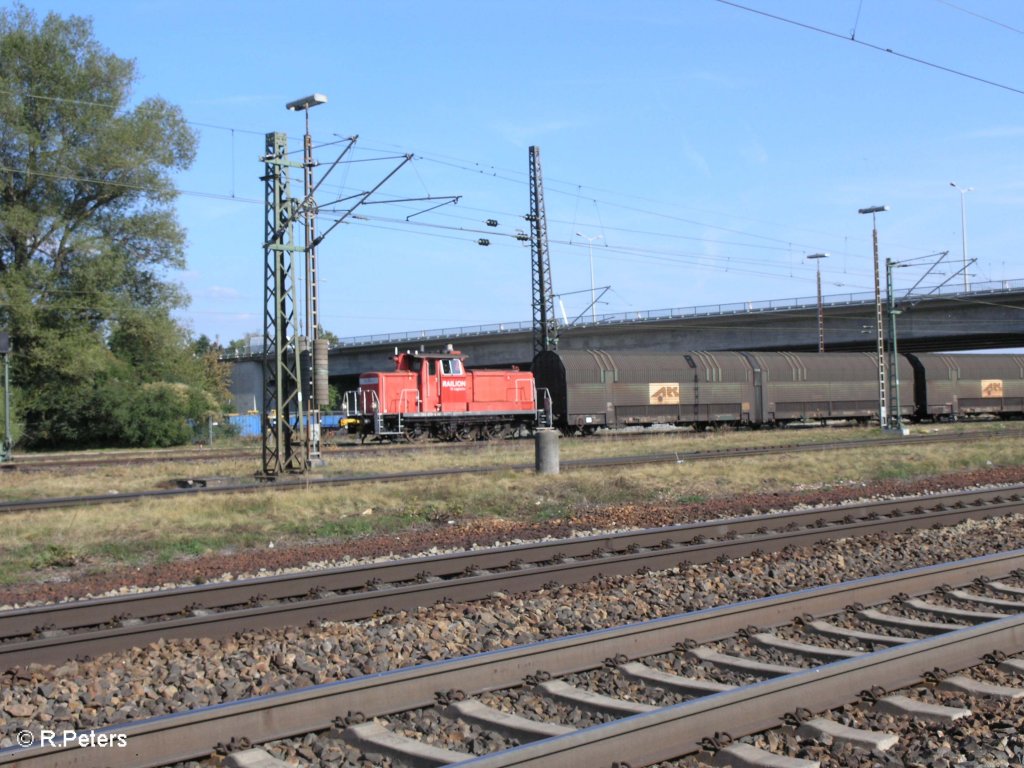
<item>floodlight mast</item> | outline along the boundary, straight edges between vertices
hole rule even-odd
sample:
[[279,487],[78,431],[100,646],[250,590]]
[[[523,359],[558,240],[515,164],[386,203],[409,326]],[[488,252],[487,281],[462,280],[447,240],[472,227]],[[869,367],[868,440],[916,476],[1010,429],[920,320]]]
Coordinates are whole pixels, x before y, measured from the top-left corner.
[[603,235],[598,234],[592,237],[589,237],[579,232],[575,232],[577,236],[588,240],[588,248],[590,269],[591,285],[591,306],[592,322],[596,324],[596,291],[594,273],[594,267],[592,249],[592,244],[594,240],[603,239]]
[[883,205],[858,209],[858,214],[872,214],[873,227],[874,285],[876,313],[876,348],[878,372],[878,381],[879,423],[882,430],[888,427],[886,366],[884,354],[884,330],[881,297],[877,227],[874,214],[889,211],[889,206]]
[[314,184],[313,171],[316,164],[313,158],[309,116],[309,109],[328,102],[327,96],[318,92],[286,104],[286,110],[305,112],[305,130],[303,148],[303,173],[304,179],[302,213],[304,225],[305,285],[304,327],[305,336],[295,353],[300,357],[300,367],[306,400],[307,421],[304,428],[305,466],[311,466],[322,462],[320,434],[320,408],[326,404],[326,391],[318,392],[317,371],[326,371],[326,347],[319,343],[318,270],[316,247],[316,220],[317,208],[314,197]]
[[292,101],[286,104],[286,109],[292,111],[307,110],[311,107],[326,103],[328,100],[325,94],[315,93],[303,98]]
[[960,193],[961,207],[962,243],[963,265],[963,283],[965,292],[970,290],[969,278],[968,274],[967,237],[965,203],[965,197],[967,192],[974,191],[974,187],[962,187],[951,181],[950,186],[956,189]]
[[[320,210],[314,199],[315,192],[354,144],[357,137],[348,138],[348,145],[322,176],[319,183],[313,184],[313,170],[317,164],[313,159],[308,109],[327,102],[326,95],[315,93],[285,104],[287,110],[307,113],[303,163],[288,160],[287,137],[283,132],[268,133],[264,158],[265,203],[264,381],[263,420],[264,426],[263,467],[257,477],[271,481],[283,472],[303,473],[314,463],[320,463],[319,405],[328,403],[327,340],[319,337],[316,256],[315,248],[331,230],[344,221],[413,156],[404,154],[401,164],[370,190],[341,200],[359,199],[319,236],[315,230],[315,219]],[[305,337],[300,333],[293,252],[299,251],[306,254]],[[304,200],[291,198],[289,171],[293,167],[304,168]],[[293,244],[293,224],[300,215],[304,218],[306,227],[304,247]],[[448,196],[446,202],[457,202],[458,197]],[[404,200],[434,200],[429,197]]]
[[820,260],[829,256],[829,253],[815,253],[807,256],[807,259],[815,260],[817,277],[817,312],[818,334],[818,353],[825,352],[824,341],[824,321],[822,291],[820,265]]

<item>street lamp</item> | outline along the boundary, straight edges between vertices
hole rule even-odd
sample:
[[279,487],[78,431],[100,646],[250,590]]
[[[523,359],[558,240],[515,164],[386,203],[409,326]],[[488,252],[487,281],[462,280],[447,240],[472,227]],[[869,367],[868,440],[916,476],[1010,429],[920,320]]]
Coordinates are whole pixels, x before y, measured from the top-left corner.
[[873,225],[872,230],[873,240],[874,274],[874,284],[876,315],[876,346],[878,373],[879,424],[881,429],[886,429],[887,425],[886,388],[886,366],[884,356],[883,320],[880,287],[879,260],[876,218],[877,213],[889,211],[889,207],[884,205],[864,208],[857,210],[861,214],[871,214]]
[[308,382],[308,423],[306,431],[307,466],[320,460],[319,419],[319,400],[327,400],[317,397],[315,375],[319,365],[326,367],[326,348],[317,351],[318,343],[318,290],[315,227],[316,206],[313,197],[313,169],[315,165],[312,155],[312,141],[310,132],[309,109],[327,102],[327,97],[319,92],[285,104],[288,111],[305,111],[305,129],[303,158],[304,180],[304,196],[302,208],[304,221],[305,281],[305,337],[309,352],[309,371],[304,377]]
[[579,232],[575,232],[577,236],[588,240],[588,246],[590,267],[591,279],[591,296],[592,322],[596,323],[596,292],[594,272],[594,266],[592,252],[592,244],[594,240],[602,239],[602,235],[590,237],[586,236]]
[[963,265],[963,276],[964,290],[968,291],[970,288],[969,284],[967,254],[967,237],[965,207],[965,197],[966,193],[974,190],[973,187],[964,188],[951,181],[950,186],[956,189],[960,193],[961,201],[962,237]]
[[820,266],[820,260],[829,257],[827,253],[808,254],[807,258],[815,261],[817,269],[817,309],[818,331],[818,353],[825,352],[824,342],[823,311],[822,292]]

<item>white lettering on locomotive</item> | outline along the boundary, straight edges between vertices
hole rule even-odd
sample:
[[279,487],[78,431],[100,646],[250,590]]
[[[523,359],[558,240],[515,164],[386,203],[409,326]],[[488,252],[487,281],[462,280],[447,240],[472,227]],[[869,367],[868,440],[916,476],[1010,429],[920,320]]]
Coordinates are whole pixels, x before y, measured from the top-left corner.
[[465,379],[442,379],[442,388],[453,389],[466,389],[467,385]]

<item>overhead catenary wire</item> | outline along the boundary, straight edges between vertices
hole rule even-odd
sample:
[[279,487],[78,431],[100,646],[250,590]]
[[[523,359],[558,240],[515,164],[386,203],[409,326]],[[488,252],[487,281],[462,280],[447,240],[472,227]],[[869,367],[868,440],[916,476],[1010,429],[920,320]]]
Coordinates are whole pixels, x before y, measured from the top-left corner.
[[[785,277],[782,273],[765,272],[763,260],[747,260],[730,254],[724,257],[705,254],[672,252],[662,249],[623,246],[615,250],[605,244],[601,246],[601,253],[617,253],[623,256],[632,256],[634,263],[645,258],[666,263],[679,263],[766,277]],[[780,245],[771,245],[715,240],[707,238],[631,228],[602,227],[608,230],[634,234],[686,240],[789,253],[793,245],[806,249],[812,249],[811,245],[791,243],[777,238],[753,235],[733,228],[721,228],[726,231],[780,243]],[[516,239],[514,234],[425,222],[380,218],[379,221],[395,225],[391,229],[409,226],[416,228],[446,229],[450,231],[478,235],[501,236]],[[125,182],[35,171],[37,175],[55,179],[114,186],[146,192],[165,194],[169,191]],[[261,205],[265,202],[255,198],[242,198],[228,194],[176,189],[175,194]],[[605,205],[702,226],[715,226],[669,214],[661,214],[632,206],[621,206],[607,201]],[[394,154],[378,158],[358,158],[346,162],[368,162],[383,159],[395,159]],[[758,264],[762,269],[744,269],[743,264]],[[554,240],[555,245],[575,245],[570,241],[566,242]],[[0,170],[21,172],[8,166],[0,166]],[[349,198],[365,194],[362,190],[353,194]],[[329,215],[324,215],[325,220],[337,222]],[[789,270],[788,266],[780,264],[780,270]],[[322,214],[329,214],[329,209],[322,209]],[[452,235],[449,239],[464,239]],[[363,216],[363,221],[369,221],[370,217]],[[391,201],[384,199],[381,204]]]
[[966,14],[1007,30],[1019,34],[1024,35],[1024,31],[1008,24],[962,7],[948,0],[935,0],[935,1],[960,12]]
[[[608,207],[737,235],[767,242],[809,250],[817,250],[818,246],[811,243],[793,243],[791,239],[775,237],[639,207],[603,200],[603,204]],[[434,162],[474,173],[487,173],[493,177],[525,186],[527,181],[525,172],[509,169],[501,169],[493,165],[441,155],[434,157],[422,154],[414,157],[429,162]],[[101,179],[92,179],[78,175],[36,172],[46,177],[101,185],[105,184],[157,194],[166,194],[166,190]],[[758,245],[716,239],[656,232],[647,230],[618,228],[622,232],[633,234],[686,239],[717,245],[750,248]],[[182,189],[175,190],[176,194],[252,204],[264,204],[260,198],[239,198],[235,193],[233,177],[231,193],[219,193]],[[559,189],[559,185],[570,183],[549,178],[545,180],[548,195],[574,195],[578,198],[584,185],[574,184],[575,192]],[[348,159],[345,164],[365,163],[398,158],[393,149],[370,151],[388,153],[382,156]],[[190,125],[261,136],[261,132],[201,122],[185,121]],[[29,95],[34,98],[73,102],[114,108],[109,104],[33,94]],[[352,136],[318,144],[321,148],[353,140]],[[635,199],[662,205],[666,203],[641,196],[623,195],[628,199]],[[598,192],[611,193],[623,196],[621,192],[594,188]],[[598,197],[591,197],[599,218]],[[515,216],[519,214],[491,212],[490,215]],[[755,219],[749,220],[774,226],[779,224]],[[601,223],[602,230],[616,231],[616,227],[606,227]],[[2,166],[0,170],[19,172],[13,168]],[[417,167],[416,172],[422,184],[426,186]],[[779,250],[783,249],[764,246],[765,250]],[[700,211],[712,215],[725,215],[720,213]],[[727,261],[736,262],[732,256],[726,256]],[[353,196],[360,196],[364,191],[356,191]],[[1,88],[0,92],[14,93]]]
[[[762,252],[790,253],[793,248],[809,251],[820,249],[817,244],[795,242],[788,238],[782,238],[654,210],[601,199],[602,206],[732,234],[759,242],[747,242],[641,229],[600,225],[601,229],[626,234],[688,241],[732,248],[755,249]],[[732,253],[722,254],[690,253],[628,245],[619,251],[612,251],[606,241],[598,252],[603,255],[616,254],[620,261],[627,257],[634,261],[650,260],[693,265],[703,268],[737,272],[751,275],[782,278],[785,274],[766,271],[764,259],[745,259]],[[414,158],[427,162],[437,163],[472,173],[484,173],[494,178],[525,186],[527,182],[525,172],[499,168],[493,165],[440,155],[435,157],[419,154]],[[85,183],[111,184],[146,192],[167,194],[168,190],[66,174],[43,173],[39,175]],[[230,194],[178,189],[177,194],[253,204],[264,204],[262,199],[236,197],[233,187]],[[572,195],[579,201],[584,185],[574,184],[572,192],[560,188],[569,184],[556,179],[547,179],[548,195]],[[380,156],[347,159],[346,167],[359,163],[375,162],[384,159],[397,159],[393,149],[381,150],[364,148],[367,152],[384,153]],[[422,236],[425,222],[414,222],[408,218],[405,222],[393,221],[394,228],[413,225],[413,232]],[[485,216],[520,217],[519,213],[496,213],[461,205],[462,210],[483,211]],[[262,135],[257,132],[203,123],[194,123],[205,127]],[[664,205],[662,201],[614,192],[623,197]],[[475,227],[449,227],[454,232],[481,234]],[[585,187],[600,220],[599,198],[590,194],[591,188]],[[353,140],[349,138],[326,142],[318,146],[327,146]],[[421,184],[427,187],[418,166],[416,172]],[[501,233],[507,237],[519,239],[515,234]],[[487,230],[488,237],[498,236],[495,232]],[[567,243],[555,242],[559,245],[575,245],[571,240]],[[777,269],[788,270],[787,266],[779,264]],[[359,191],[349,197],[357,197],[365,192]],[[776,227],[777,223],[759,221]],[[891,243],[890,247],[906,247]],[[429,224],[435,228],[445,225]],[[456,236],[449,239],[467,239]],[[4,170],[17,171],[4,166]],[[553,218],[553,223],[563,223]]]
[[848,36],[810,24],[785,17],[739,3],[734,0],[716,0],[721,4],[821,34],[850,42],[943,72],[1024,96],[1024,90],[992,80],[971,74],[961,70],[907,54],[859,39],[854,36]]

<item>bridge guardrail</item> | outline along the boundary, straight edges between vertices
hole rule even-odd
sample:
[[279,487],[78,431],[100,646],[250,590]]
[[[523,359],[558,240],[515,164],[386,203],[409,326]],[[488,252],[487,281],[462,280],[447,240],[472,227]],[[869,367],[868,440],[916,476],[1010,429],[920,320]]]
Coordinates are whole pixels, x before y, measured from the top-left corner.
[[[583,318],[574,326],[579,327],[716,315],[729,315],[800,309],[817,306],[817,296],[705,305],[680,308],[673,308],[602,314],[591,320]],[[384,344],[400,344],[473,336],[528,332],[532,330],[532,321],[464,326],[437,329],[357,336],[343,339],[335,347],[354,347]],[[898,300],[958,295],[988,295],[1015,291],[1024,289],[1024,279],[976,283],[967,291],[953,285],[935,289],[925,289],[903,296]],[[857,292],[853,293],[823,296],[825,306],[844,306],[874,302],[874,292]],[[223,355],[221,359],[262,356],[262,345],[250,344],[248,350]]]

